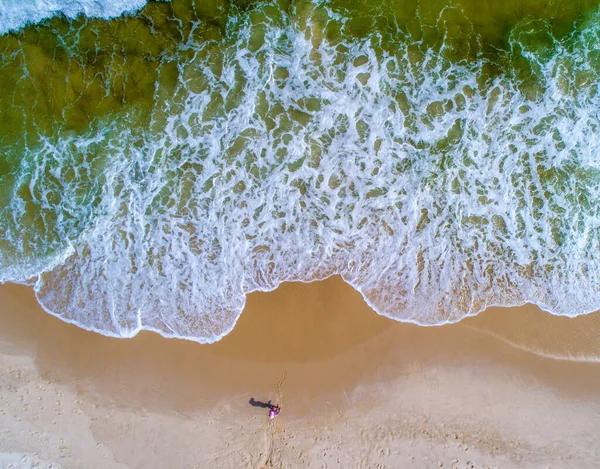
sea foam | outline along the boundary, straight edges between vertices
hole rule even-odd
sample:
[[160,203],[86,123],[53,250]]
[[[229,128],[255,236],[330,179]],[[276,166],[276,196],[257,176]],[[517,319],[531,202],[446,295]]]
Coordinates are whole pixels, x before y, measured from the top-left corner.
[[[135,114],[105,121],[101,132],[78,136],[64,134],[47,140],[37,152],[29,172],[40,176],[23,180],[40,203],[41,217],[73,214],[59,225],[61,234],[46,266],[40,268],[35,288],[39,301],[52,315],[110,336],[129,337],[144,329],[203,342],[217,341],[232,329],[250,292],[272,290],[285,281],[309,281],[340,273],[380,315],[430,326],[457,321],[490,305],[515,305],[530,301],[555,314],[578,315],[600,308],[599,216],[600,72],[594,58],[599,26],[592,21],[546,56],[527,46],[528,24],[516,29],[511,37],[511,53],[526,58],[533,82],[522,81],[507,71],[492,76],[484,75],[485,61],[453,61],[445,57],[444,50],[423,50],[415,60],[415,43],[399,41],[392,50],[382,47],[378,36],[333,45],[324,40],[318,27],[310,23],[303,30],[283,17],[261,23],[261,41],[256,40],[257,26],[246,16],[223,42],[195,42],[193,30],[181,46],[182,55],[164,58],[177,64],[180,79],[173,95],[165,95],[158,86],[150,126],[138,129]],[[5,228],[14,252],[31,252],[20,230],[25,215],[15,191],[11,224]],[[98,200],[93,209],[80,201],[83,179],[103,181],[88,191]],[[21,256],[22,278],[4,269],[2,280],[23,281],[31,272],[32,258]],[[89,151],[90,165],[79,168],[81,178],[68,177],[73,162]],[[93,179],[91,163],[98,154],[103,154],[102,179]],[[60,191],[59,206],[49,196]]]
[[63,15],[69,18],[74,18],[82,14],[88,17],[106,18],[107,19],[117,17],[125,13],[135,12],[140,9],[146,4],[146,0],[3,0],[0,4],[0,35],[12,31],[18,30],[29,24],[34,24],[58,15]]

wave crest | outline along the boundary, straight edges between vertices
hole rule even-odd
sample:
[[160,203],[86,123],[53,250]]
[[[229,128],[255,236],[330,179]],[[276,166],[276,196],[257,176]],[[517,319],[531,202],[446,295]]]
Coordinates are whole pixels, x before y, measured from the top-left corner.
[[126,13],[134,12],[144,7],[146,0],[29,0],[3,0],[0,4],[0,36],[10,31],[16,31],[28,25],[40,23],[44,20],[60,15],[70,18],[74,18],[80,15],[98,18],[114,18]]

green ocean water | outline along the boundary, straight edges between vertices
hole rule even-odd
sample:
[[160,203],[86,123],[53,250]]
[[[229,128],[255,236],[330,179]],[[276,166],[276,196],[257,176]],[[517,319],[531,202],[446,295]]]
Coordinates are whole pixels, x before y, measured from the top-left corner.
[[264,45],[266,25],[290,24],[314,36],[314,42],[326,40],[334,44],[380,35],[379,50],[393,53],[399,41],[412,42],[410,61],[417,63],[427,50],[442,51],[444,56],[453,61],[489,60],[489,75],[505,72],[535,88],[531,63],[520,56],[522,45],[514,47],[515,36],[542,58],[548,59],[555,51],[554,41],[570,36],[594,12],[599,3],[595,0],[563,1],[440,1],[282,2],[244,2],[206,1],[198,2],[177,0],[172,2],[152,2],[137,14],[111,20],[89,19],[82,15],[75,22],[59,17],[3,36],[1,43],[2,65],[1,88],[11,91],[2,95],[1,107],[3,127],[2,140],[5,147],[22,152],[28,144],[39,144],[39,133],[52,136],[58,130],[80,132],[90,128],[95,119],[133,107],[147,120],[156,103],[155,86],[164,86],[164,98],[173,97],[179,77],[177,62],[190,57],[180,47],[189,39],[198,43],[226,44],[236,37],[236,25],[249,20],[253,25],[248,42],[251,50],[258,50]]
[[577,315],[600,308],[598,245],[600,18],[598,1],[537,0],[533,1],[201,1],[149,2],[143,9],[114,19],[57,16],[0,35],[0,281],[32,282],[43,307],[66,320],[109,335],[132,336],[142,328],[201,341],[214,341],[232,329],[250,291],[274,289],[281,281],[310,280],[340,273],[382,315],[427,325],[456,321],[491,304],[511,305],[531,301],[556,314]]

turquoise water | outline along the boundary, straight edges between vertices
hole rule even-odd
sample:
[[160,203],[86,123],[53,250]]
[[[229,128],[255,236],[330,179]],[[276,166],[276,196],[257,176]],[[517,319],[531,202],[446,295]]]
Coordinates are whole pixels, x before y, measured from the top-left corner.
[[81,7],[61,12],[0,5],[0,152],[0,282],[31,283],[43,308],[65,320],[108,335],[130,337],[143,328],[203,342],[216,341],[232,329],[250,291],[275,289],[282,281],[309,281],[340,273],[381,315],[425,325],[451,323],[491,305],[515,305],[530,301],[555,314],[574,316],[600,309],[598,245],[600,161],[600,12],[597,1],[548,1],[264,2],[186,1],[88,5],[82,0]]

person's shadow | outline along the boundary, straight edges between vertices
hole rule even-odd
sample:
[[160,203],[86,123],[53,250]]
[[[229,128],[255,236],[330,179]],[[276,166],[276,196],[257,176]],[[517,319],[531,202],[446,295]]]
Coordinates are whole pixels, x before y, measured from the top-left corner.
[[260,401],[255,400],[252,396],[249,401],[249,404],[254,407],[269,408],[273,407],[272,406],[270,399],[267,403]]

